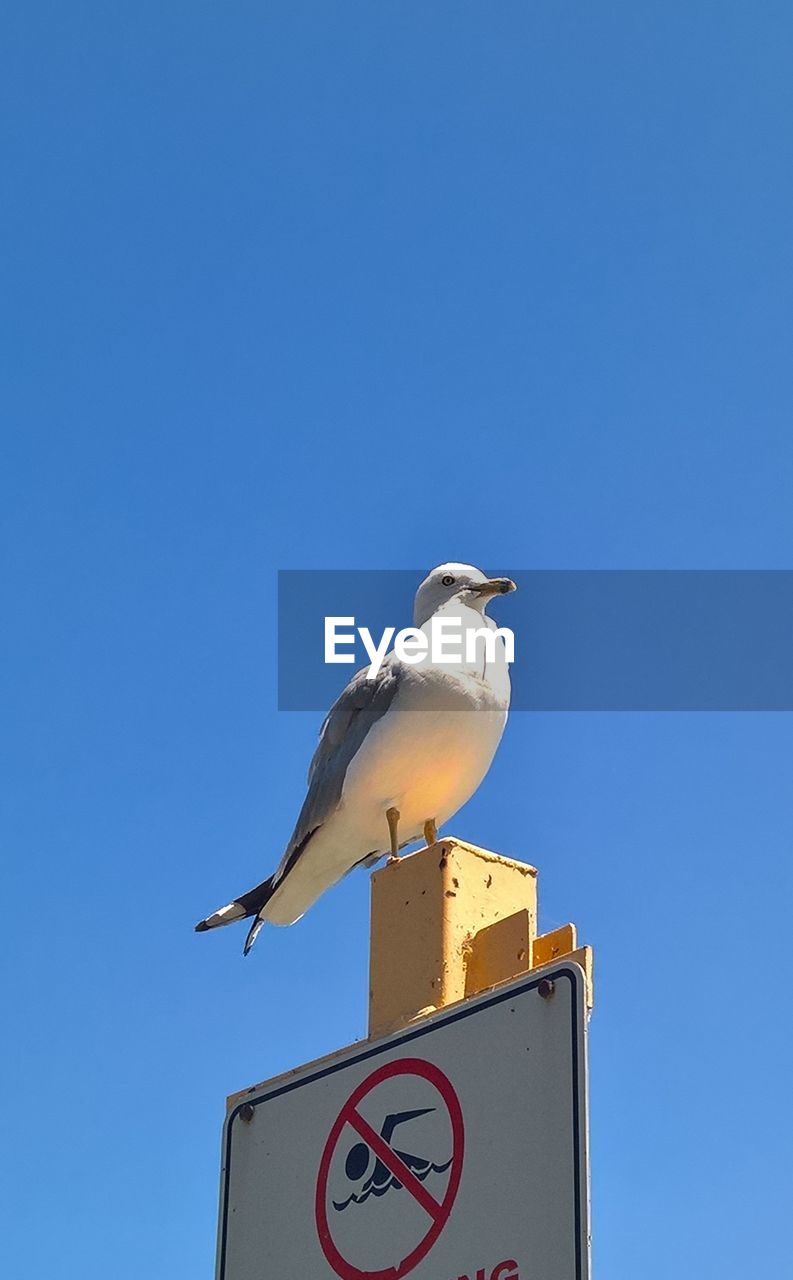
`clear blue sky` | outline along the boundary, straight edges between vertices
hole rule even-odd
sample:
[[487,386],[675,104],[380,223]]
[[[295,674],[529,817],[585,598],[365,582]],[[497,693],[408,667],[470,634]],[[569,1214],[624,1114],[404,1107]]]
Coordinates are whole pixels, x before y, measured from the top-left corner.
[[[277,568],[405,568],[459,557],[487,568],[791,568],[791,294],[793,19],[789,3],[668,2],[341,3],[22,3],[6,5],[2,46],[2,267],[3,797],[5,1052],[2,1059],[4,1264],[16,1280],[209,1280],[213,1265],[220,1130],[224,1094],[366,1034],[367,876],[352,876],[291,930],[266,934],[245,962],[238,929],[197,938],[194,920],[271,870],[292,827],[319,717],[277,712],[273,613]],[[791,1177],[789,997],[793,718],[784,714],[516,714],[486,785],[452,824],[456,834],[540,865],[544,925],[574,919],[597,949],[598,1003],[592,1029],[593,1181],[596,1273],[607,1280],[781,1274],[787,1249]]]

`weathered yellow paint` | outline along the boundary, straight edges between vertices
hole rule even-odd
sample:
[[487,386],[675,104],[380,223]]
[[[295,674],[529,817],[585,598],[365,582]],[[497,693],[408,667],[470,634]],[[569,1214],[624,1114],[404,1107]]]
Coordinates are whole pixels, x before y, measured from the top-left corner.
[[594,1007],[594,969],[593,948],[588,945],[576,949],[562,958],[577,963],[582,969],[586,979],[586,1001],[589,1011]]
[[572,924],[566,924],[556,929],[537,937],[534,941],[532,951],[532,967],[537,967],[554,960],[575,950],[577,945],[576,927]]
[[528,969],[537,922],[536,869],[450,837],[389,864],[372,876],[369,1026],[370,1038],[400,1028],[422,1013],[441,1008]]
[[568,959],[574,961],[583,969],[586,980],[587,1005],[590,1010],[594,1003],[593,952],[591,946],[577,947],[577,931],[575,925],[568,923],[535,939],[532,948],[532,970],[562,959]]
[[529,967],[529,958],[532,952],[531,939],[532,920],[527,909],[510,914],[479,930],[473,937],[465,957],[465,996],[471,996],[525,972]]
[[587,981],[587,1002],[593,1007],[593,964],[591,947],[578,948],[575,925],[567,924],[537,937],[537,869],[449,837],[414,854],[390,863],[372,877],[369,1026],[370,1038],[393,1031],[429,1013],[564,957],[575,961],[583,968]]

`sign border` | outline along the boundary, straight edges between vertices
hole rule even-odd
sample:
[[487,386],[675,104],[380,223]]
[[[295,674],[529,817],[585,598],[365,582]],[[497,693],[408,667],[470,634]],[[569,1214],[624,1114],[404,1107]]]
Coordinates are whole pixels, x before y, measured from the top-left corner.
[[216,1280],[226,1280],[226,1250],[228,1234],[232,1130],[234,1122],[245,1107],[255,1107],[402,1045],[412,1043],[440,1028],[537,988],[541,982],[567,979],[571,985],[572,1090],[573,1118],[575,1220],[575,1280],[588,1280],[589,1270],[584,1264],[588,1257],[588,1190],[586,1155],[587,1136],[586,1121],[587,1099],[582,1088],[582,1076],[586,1063],[586,1028],[585,975],[574,962],[562,962],[556,966],[546,966],[480,997],[474,997],[430,1016],[419,1024],[371,1043],[365,1041],[357,1052],[354,1048],[304,1076],[294,1077],[261,1094],[242,1098],[227,1116],[223,1140],[223,1156]]

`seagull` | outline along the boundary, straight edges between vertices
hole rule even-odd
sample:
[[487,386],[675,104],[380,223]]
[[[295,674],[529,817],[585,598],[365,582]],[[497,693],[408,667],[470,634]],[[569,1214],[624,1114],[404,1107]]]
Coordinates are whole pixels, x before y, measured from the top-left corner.
[[[423,838],[429,846],[436,841],[438,830],[475,792],[489,769],[506,724],[510,699],[510,679],[505,645],[496,623],[485,614],[490,599],[515,590],[515,582],[505,577],[490,578],[470,564],[446,563],[432,570],[419,587],[414,601],[414,626],[430,640],[435,622],[452,618],[462,641],[455,649],[461,661],[433,662],[431,650],[411,662],[400,660],[392,649],[372,680],[367,667],[357,672],[331,708],[321,728],[318,745],[309,768],[307,794],[282,860],[272,876],[195,925],[198,933],[253,917],[243,952],[247,956],[263,924],[288,925],[298,920],[321,894],[357,865],[371,866],[388,854],[394,860],[400,849]],[[484,628],[495,633],[485,643]]]

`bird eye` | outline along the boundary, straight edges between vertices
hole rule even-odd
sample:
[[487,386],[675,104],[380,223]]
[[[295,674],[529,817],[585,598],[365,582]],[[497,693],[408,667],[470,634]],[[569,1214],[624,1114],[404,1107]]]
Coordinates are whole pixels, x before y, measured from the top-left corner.
[[454,576],[447,574],[442,577],[441,582],[443,586],[449,586],[454,584],[455,580]]

